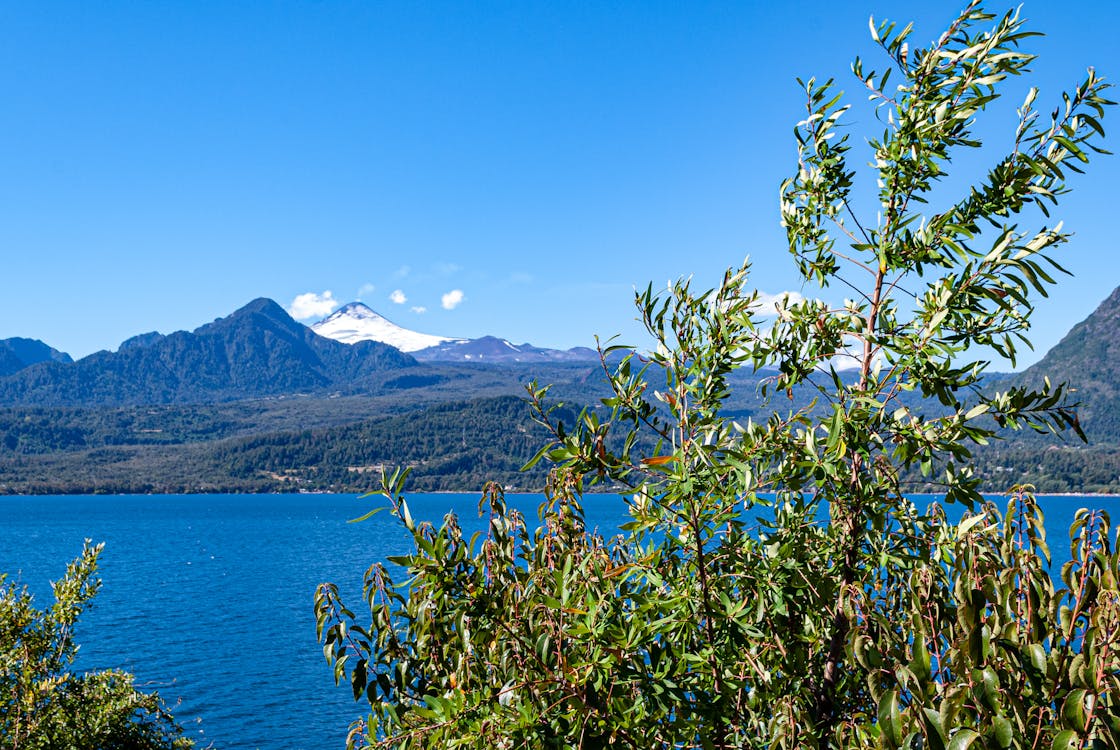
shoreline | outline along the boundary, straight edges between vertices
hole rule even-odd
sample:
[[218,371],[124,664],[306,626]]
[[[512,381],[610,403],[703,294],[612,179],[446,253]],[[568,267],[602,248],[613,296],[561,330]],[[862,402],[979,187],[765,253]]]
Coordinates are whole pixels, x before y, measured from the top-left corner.
[[[1114,498],[1120,498],[1120,493],[1110,493],[1088,492],[1081,493],[1069,492],[1057,492],[1039,493],[1035,492],[1035,497],[1091,497]],[[981,493],[985,495],[990,493]]]
[[[381,495],[377,490],[337,490],[245,491],[233,491],[216,489],[181,492],[35,492],[25,493],[0,491],[0,501],[7,497],[152,497],[165,496],[178,497],[227,495],[231,496],[310,495],[323,495],[369,497]],[[1069,497],[1120,498],[1120,493],[1098,492],[1034,492],[1034,497]],[[477,488],[461,490],[405,490],[404,495],[450,495],[481,494],[483,490]],[[585,497],[608,495],[621,496],[627,494],[625,488],[583,492]],[[507,495],[544,495],[543,490],[509,489],[503,492]],[[988,498],[1005,498],[1011,496],[1009,491],[980,491],[981,496]],[[910,493],[914,497],[936,497],[940,493],[930,492]],[[772,493],[759,493],[765,495]]]

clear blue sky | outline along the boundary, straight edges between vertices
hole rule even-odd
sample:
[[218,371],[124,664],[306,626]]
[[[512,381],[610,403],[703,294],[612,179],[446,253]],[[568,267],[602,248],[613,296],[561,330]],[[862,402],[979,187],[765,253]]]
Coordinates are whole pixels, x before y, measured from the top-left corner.
[[[631,290],[691,273],[705,285],[748,254],[755,262],[754,284],[768,292],[799,288],[778,221],[777,188],[796,163],[791,126],[803,116],[796,76],[836,77],[853,96],[853,123],[874,121],[847,66],[855,53],[880,62],[868,39],[868,16],[916,21],[922,45],[937,36],[961,7],[957,2],[472,2],[0,3],[0,245],[3,255],[0,337],[28,335],[79,357],[148,330],[192,329],[263,295],[289,307],[298,295],[330,293],[339,304],[359,298],[400,324],[429,333],[469,336],[493,334],[555,348],[591,344],[595,334],[637,340]],[[1114,226],[1120,156],[1094,162],[1058,213],[1077,235],[1061,260],[1075,274],[1042,303],[1035,321],[1036,358],[1120,284]],[[1120,3],[1027,0],[1022,12],[1046,37],[1031,42],[1041,105],[1050,106],[1092,66],[1120,81]],[[991,117],[1008,128],[1027,81]],[[1120,110],[1104,122],[1120,148]]]

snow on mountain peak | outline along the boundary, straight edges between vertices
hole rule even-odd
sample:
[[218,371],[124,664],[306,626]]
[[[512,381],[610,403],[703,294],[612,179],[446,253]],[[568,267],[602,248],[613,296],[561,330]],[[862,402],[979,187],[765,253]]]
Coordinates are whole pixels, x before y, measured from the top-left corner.
[[403,352],[413,352],[447,343],[461,342],[465,340],[420,333],[398,326],[362,303],[352,302],[340,308],[321,321],[312,325],[311,329],[319,335],[349,344],[367,340],[376,341],[390,345]]

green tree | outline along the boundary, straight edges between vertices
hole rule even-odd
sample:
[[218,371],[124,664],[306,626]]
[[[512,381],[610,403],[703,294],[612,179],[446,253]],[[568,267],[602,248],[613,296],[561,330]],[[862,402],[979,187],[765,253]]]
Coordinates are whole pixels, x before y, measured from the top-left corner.
[[[808,288],[842,286],[851,298],[838,308],[816,299],[779,302],[771,321],[747,285],[747,265],[728,271],[718,288],[697,293],[683,280],[661,295],[647,289],[636,301],[657,346],[648,357],[629,356],[608,372],[614,395],[570,425],[554,420],[544,387],[531,390],[532,405],[554,437],[539,453],[556,463],[540,527],[531,530],[492,485],[479,506],[491,518],[485,538],[465,540],[453,516],[437,527],[411,519],[398,473],[382,489],[416,544],[414,553],[391,561],[405,569],[408,583],[398,588],[380,563],[367,574],[368,625],[359,623],[329,584],[319,590],[316,609],[326,657],[373,711],[351,734],[351,744],[389,747],[772,748],[828,747],[1047,748],[1120,747],[1118,561],[1106,513],[1082,511],[1071,531],[1071,560],[1053,583],[1041,513],[1028,487],[1014,488],[1005,513],[978,496],[969,447],[988,443],[1001,427],[1081,432],[1063,386],[987,392],[982,381],[992,351],[1011,361],[1027,336],[1033,298],[1054,282],[1052,252],[1068,238],[1057,225],[1023,233],[1016,222],[1048,211],[1099,145],[1106,86],[1092,71],[1047,119],[1037,116],[1033,89],[1020,109],[1011,147],[976,185],[957,197],[945,180],[954,155],[980,146],[973,122],[1033,59],[1019,44],[1032,36],[1016,13],[995,17],[973,2],[929,48],[909,48],[910,27],[871,25],[889,66],[882,74],[852,64],[884,127],[869,143],[878,190],[874,222],[860,218],[841,95],[829,83],[804,82],[808,117],[796,126],[798,170],[781,188],[781,213],[792,254]],[[631,519],[618,539],[600,540],[582,525],[581,495],[586,485],[607,481],[626,485]],[[740,367],[776,369],[765,387],[774,413],[762,422],[737,423],[724,414],[729,375]],[[921,510],[906,499],[903,478],[913,468],[941,479],[943,502]]]
[[73,634],[77,619],[101,586],[95,570],[102,545],[91,546],[87,542],[80,556],[69,564],[64,578],[52,585],[55,601],[49,609],[37,610],[27,587],[18,587],[0,573],[0,746],[14,750],[128,750],[185,749],[194,745],[185,738],[157,694],[136,691],[132,675],[116,669],[75,675],[70,669],[78,647]]

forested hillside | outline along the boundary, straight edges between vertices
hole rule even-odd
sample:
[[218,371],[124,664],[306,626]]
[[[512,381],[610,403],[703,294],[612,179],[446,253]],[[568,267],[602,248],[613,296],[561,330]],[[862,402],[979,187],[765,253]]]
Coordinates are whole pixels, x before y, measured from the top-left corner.
[[[0,356],[39,358],[0,381],[8,396],[0,410],[0,493],[89,492],[250,492],[304,490],[363,491],[375,486],[381,467],[411,466],[414,489],[475,490],[488,480],[527,490],[543,486],[544,467],[524,476],[517,471],[546,438],[531,420],[523,399],[530,380],[556,384],[550,396],[567,404],[569,418],[606,395],[604,372],[592,363],[420,364],[388,347],[366,341],[354,347],[316,336],[265,299],[192,333],[137,336],[114,354],[103,353],[75,363],[39,342],[0,347]],[[1068,433],[1062,440],[1025,431],[1005,433],[1006,440],[972,448],[974,468],[993,493],[1025,481],[1045,492],[1120,492],[1120,342],[1120,289],[1038,363],[1020,375],[988,375],[983,384],[990,391],[1049,379],[1074,384],[1087,444]],[[743,424],[807,407],[809,392],[800,388],[763,397],[763,386],[775,373],[740,370],[732,375],[723,414]],[[920,402],[903,393],[902,401],[929,419],[943,409],[934,399]],[[908,489],[938,492],[937,483],[913,470],[905,476]]]
[[[0,464],[0,489],[5,492],[100,492],[104,493],[169,492],[368,491],[379,484],[382,467],[413,466],[413,488],[420,490],[479,489],[486,481],[497,481],[513,489],[538,490],[543,487],[548,466],[540,464],[533,472],[519,472],[547,437],[542,427],[533,422],[523,400],[512,395],[440,404],[392,416],[369,418],[346,425],[186,443],[126,442],[19,455]],[[233,413],[220,423],[221,413],[210,413],[205,423],[183,423],[182,438],[196,427],[203,432],[210,427],[235,432],[246,415]],[[80,429],[64,427],[50,432],[60,445],[81,443]],[[558,411],[570,422],[577,414],[569,408]]]
[[[526,474],[519,471],[548,438],[543,428],[531,421],[526,404],[520,398],[509,396],[433,406],[419,413],[368,421],[344,427],[269,435],[226,442],[209,452],[215,468],[236,480],[272,481],[296,487],[371,489],[378,485],[382,470],[402,466],[413,467],[412,488],[420,490],[457,490],[482,487],[487,481],[496,481],[510,488],[536,490],[543,488],[547,467],[542,463]],[[569,408],[562,413],[570,425],[576,414]]]

